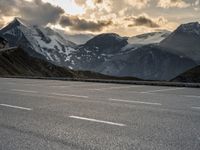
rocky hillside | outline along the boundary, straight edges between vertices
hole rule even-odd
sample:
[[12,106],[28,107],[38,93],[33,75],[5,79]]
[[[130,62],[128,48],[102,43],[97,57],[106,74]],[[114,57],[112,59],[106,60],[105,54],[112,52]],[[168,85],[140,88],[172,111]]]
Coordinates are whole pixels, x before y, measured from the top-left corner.
[[30,57],[24,50],[20,48],[15,48],[17,49],[14,49],[3,51],[0,52],[0,76],[33,76],[52,77],[74,77],[78,76],[72,71],[67,69],[61,68],[63,67],[58,67],[43,60],[36,58]]

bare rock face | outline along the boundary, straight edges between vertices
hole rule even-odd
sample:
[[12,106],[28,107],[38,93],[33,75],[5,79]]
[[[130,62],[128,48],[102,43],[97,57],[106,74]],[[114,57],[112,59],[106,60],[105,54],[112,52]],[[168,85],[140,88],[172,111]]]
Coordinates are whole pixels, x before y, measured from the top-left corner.
[[2,38],[4,37],[0,35],[0,49],[4,49],[9,47],[8,41],[4,38]]

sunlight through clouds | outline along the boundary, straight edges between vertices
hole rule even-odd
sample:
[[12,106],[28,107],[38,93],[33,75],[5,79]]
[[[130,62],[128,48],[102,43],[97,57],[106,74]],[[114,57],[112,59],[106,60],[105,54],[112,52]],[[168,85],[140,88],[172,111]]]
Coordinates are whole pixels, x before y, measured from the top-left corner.
[[88,33],[97,34],[107,32],[114,32],[126,36],[130,36],[147,32],[153,32],[159,30],[173,30],[180,24],[189,22],[194,21],[200,21],[199,9],[200,4],[199,0],[8,0],[4,1],[0,1],[0,27],[4,26],[7,23],[15,17],[20,17],[32,23],[44,26],[49,26],[65,30],[66,31],[78,33]]
[[51,4],[58,5],[60,7],[62,7],[66,12],[67,13],[74,15],[81,14],[84,12],[84,8],[83,8],[75,3],[75,0],[44,0],[42,1],[53,3]]

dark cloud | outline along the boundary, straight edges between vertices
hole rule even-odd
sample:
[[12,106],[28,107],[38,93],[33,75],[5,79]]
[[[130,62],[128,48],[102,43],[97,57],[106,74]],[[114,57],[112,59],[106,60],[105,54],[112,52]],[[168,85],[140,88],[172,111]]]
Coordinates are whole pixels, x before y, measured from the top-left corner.
[[26,1],[24,0],[1,0],[0,3],[0,13],[1,17],[4,16],[16,16],[21,17],[26,20],[32,23],[40,25],[47,25],[48,23],[55,24],[56,24],[59,19],[60,19],[60,16],[64,14],[64,10],[61,8],[53,5],[49,3],[46,3],[41,0]]
[[75,0],[75,3],[79,5],[79,6],[83,6],[86,5],[86,0]]
[[170,0],[171,4],[172,3],[182,2],[184,0]]
[[45,25],[49,23],[54,24],[56,24],[58,20],[59,20],[61,15],[64,14],[65,11],[61,8],[56,6],[54,6],[49,3],[45,3],[40,0],[34,0],[33,3],[28,3],[28,5],[26,5],[22,6],[20,11],[22,18],[32,21],[34,23],[42,25]]
[[[86,0],[75,0],[75,3],[79,5],[80,6],[86,6]],[[94,4],[99,4],[103,2],[103,0],[92,0]]]
[[18,4],[17,0],[1,0],[0,3],[0,16],[7,15],[5,16],[10,16],[14,15],[14,13],[16,10]]
[[138,16],[140,17],[135,17],[127,18],[124,20],[133,21],[133,23],[128,25],[129,27],[138,26],[144,26],[152,28],[157,28],[160,26],[150,18],[149,18],[145,16]]
[[103,2],[103,0],[93,0],[93,1],[95,4],[99,4]]
[[61,20],[60,21],[60,25],[63,27],[71,27],[69,28],[73,30],[84,31],[100,31],[105,27],[112,25],[112,21],[97,21],[97,22],[85,20],[86,19],[80,19],[79,17],[75,16],[62,16]]

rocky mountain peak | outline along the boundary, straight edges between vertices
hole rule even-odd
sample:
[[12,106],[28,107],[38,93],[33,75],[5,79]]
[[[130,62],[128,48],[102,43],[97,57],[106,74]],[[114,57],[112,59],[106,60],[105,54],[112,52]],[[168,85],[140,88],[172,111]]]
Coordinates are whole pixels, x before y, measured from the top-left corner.
[[106,34],[101,34],[97,36],[96,36],[92,39],[87,42],[86,45],[90,47],[98,47],[100,49],[106,49],[104,48],[108,49],[113,48],[113,49],[117,48],[121,48],[127,45],[128,44],[127,39],[127,38],[122,37],[117,34],[113,33],[104,33]]
[[197,22],[190,22],[192,23],[183,24],[179,26],[175,32],[180,32],[184,33],[195,34],[200,35],[200,24]]

